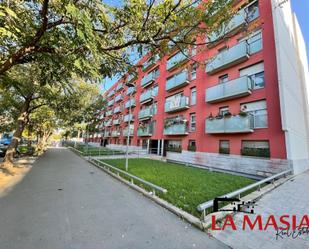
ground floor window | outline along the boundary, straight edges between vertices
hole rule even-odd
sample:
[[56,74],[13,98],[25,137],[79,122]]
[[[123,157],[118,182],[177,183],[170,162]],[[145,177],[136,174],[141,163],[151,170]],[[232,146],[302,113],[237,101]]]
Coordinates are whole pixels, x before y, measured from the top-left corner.
[[167,145],[167,151],[174,152],[176,152],[181,153],[182,151],[182,145],[181,140],[168,140]]
[[270,156],[270,154],[269,141],[242,141],[241,155],[248,156],[260,157],[269,158]]
[[230,154],[230,141],[228,140],[220,140],[219,143],[219,153],[222,154]]
[[188,151],[196,151],[196,141],[194,140],[189,140],[188,149]]
[[148,140],[144,140],[146,139],[142,140],[142,149],[147,149],[148,145]]

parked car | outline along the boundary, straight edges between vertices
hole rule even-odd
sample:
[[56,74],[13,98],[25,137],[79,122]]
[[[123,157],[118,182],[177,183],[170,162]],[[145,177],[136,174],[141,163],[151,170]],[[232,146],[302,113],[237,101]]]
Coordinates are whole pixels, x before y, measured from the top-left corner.
[[3,133],[1,140],[0,139],[0,144],[1,144],[5,146],[9,145],[11,143],[12,139],[13,136],[11,134],[5,133],[4,135]]

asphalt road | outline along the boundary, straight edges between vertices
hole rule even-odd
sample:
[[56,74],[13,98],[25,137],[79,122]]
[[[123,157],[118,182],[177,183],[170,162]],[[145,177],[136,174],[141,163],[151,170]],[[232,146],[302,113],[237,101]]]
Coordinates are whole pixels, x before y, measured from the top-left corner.
[[59,148],[60,149],[51,149],[40,158],[25,178],[6,196],[0,199],[0,249],[149,249],[183,249],[196,248],[200,249],[213,248],[227,248],[224,244],[210,237],[206,234],[191,226],[155,203],[91,165],[68,150]]

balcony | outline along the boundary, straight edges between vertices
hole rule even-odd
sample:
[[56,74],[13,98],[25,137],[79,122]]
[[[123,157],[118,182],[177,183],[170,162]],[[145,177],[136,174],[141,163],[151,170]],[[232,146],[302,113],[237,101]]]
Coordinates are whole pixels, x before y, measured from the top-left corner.
[[120,125],[120,119],[116,119],[114,120],[113,121],[113,125]]
[[120,106],[116,106],[118,107],[115,107],[114,112],[114,114],[121,113],[121,111],[122,111]]
[[126,137],[128,136],[128,130],[130,133],[130,136],[133,136],[134,134],[134,126],[131,126],[130,128],[130,132],[128,128],[129,127],[124,128],[123,131],[123,136]]
[[127,95],[130,95],[136,92],[136,88],[134,87],[129,87],[127,90]]
[[153,125],[151,124],[145,124],[143,127],[139,127],[138,130],[137,135],[141,137],[146,136],[152,136],[153,134]]
[[166,91],[172,91],[184,86],[188,84],[189,84],[188,74],[189,73],[185,70],[180,73],[175,75],[167,80],[166,85]]
[[104,126],[107,127],[111,126],[112,124],[111,120],[106,121],[104,122]]
[[164,128],[164,135],[170,136],[175,135],[187,135],[188,133],[187,124],[183,123],[184,124],[177,124],[167,127]]
[[188,53],[186,50],[183,54],[183,52],[179,52],[173,56],[169,59],[168,58],[167,65],[167,70],[170,71],[174,69],[178,66],[182,64],[183,63],[188,60]]
[[189,107],[189,97],[179,95],[179,96],[172,97],[166,100],[165,107],[165,111],[166,113],[170,113],[179,111],[188,109]]
[[131,115],[128,114],[124,116],[124,122],[130,122],[128,121],[133,122],[134,121],[134,117],[132,113]]
[[145,91],[145,92],[141,94],[140,99],[140,103],[146,103],[150,101],[156,96],[157,96],[157,92],[155,92],[152,88],[151,90]]
[[159,74],[155,71],[157,70],[155,70],[151,72],[142,78],[141,85],[142,87],[146,87],[154,82],[158,75]]
[[120,131],[112,131],[111,136],[114,137],[119,137],[121,135]]
[[110,137],[110,132],[109,131],[105,131],[104,133],[104,137]]
[[108,93],[107,97],[111,97],[115,94],[115,90],[112,90]]
[[250,11],[248,7],[242,9],[236,14],[235,14],[229,22],[223,25],[222,26],[218,31],[214,32],[208,37],[207,36],[206,42],[211,43],[213,43],[209,45],[215,44],[221,39],[228,34],[232,35],[237,32],[245,25],[259,17],[259,9],[258,4],[257,2],[257,6],[252,8]]
[[241,97],[249,95],[252,93],[252,85],[248,76],[244,76],[234,80],[229,81],[225,83],[219,84],[210,88],[206,89],[206,96],[205,101],[208,103],[214,103],[227,100]]
[[131,82],[137,78],[137,74],[133,73],[132,72],[129,76],[128,74],[127,82]]
[[243,62],[249,59],[249,47],[246,41],[243,41],[235,46],[221,52],[215,56],[207,63],[206,68],[206,72],[209,74],[213,74],[220,71],[238,64]]
[[228,117],[221,118],[219,119],[215,118],[211,119],[207,118],[206,120],[206,124],[205,131],[207,134],[223,134],[244,133],[251,133],[254,131],[253,120],[254,122],[253,116],[248,114],[247,116],[240,116],[240,115]]
[[154,114],[153,108],[151,107],[147,107],[149,108],[146,108],[142,110],[139,111],[138,118],[140,120],[146,120],[151,118]]
[[115,97],[115,102],[120,102],[122,100],[123,96],[120,94]]
[[160,59],[159,55],[155,55],[155,56],[150,58],[146,61],[144,63],[142,66],[142,70],[145,71],[149,69],[154,66],[159,59]]
[[119,86],[116,87],[116,91],[118,91],[124,88],[122,87],[124,86],[123,83],[121,83],[117,85]]
[[136,106],[136,100],[135,99],[131,99],[125,103],[125,108],[127,108],[127,109],[131,107],[131,108]]
[[107,105],[110,107],[111,106],[114,104],[114,100],[110,100]]
[[110,110],[106,112],[106,116],[110,116],[114,113],[112,112],[114,111]]

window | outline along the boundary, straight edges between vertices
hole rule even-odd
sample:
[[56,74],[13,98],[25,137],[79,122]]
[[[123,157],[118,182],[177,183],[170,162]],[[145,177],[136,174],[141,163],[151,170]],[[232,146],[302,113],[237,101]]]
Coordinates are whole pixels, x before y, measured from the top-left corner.
[[193,63],[191,66],[191,80],[195,80],[197,75],[197,63]]
[[267,122],[268,116],[267,114],[266,101],[264,100],[260,101],[259,101],[243,104],[241,106],[241,110],[244,112],[251,113],[249,114],[253,115],[253,121],[254,127],[255,129],[260,128],[267,128],[268,126],[268,120]]
[[246,8],[247,18],[247,22],[251,22],[252,21],[258,17],[259,17],[259,1],[256,1],[250,5]]
[[196,151],[196,141],[194,140],[189,140],[188,149],[188,151]]
[[228,74],[226,74],[219,77],[219,84],[220,84],[224,83],[228,81]]
[[142,139],[142,149],[147,149],[148,145],[148,140],[144,139],[143,141]]
[[254,65],[240,70],[240,75],[241,77],[246,76],[249,78],[252,84],[253,89],[259,89],[264,87],[265,86],[264,67],[264,63],[262,62]]
[[219,143],[219,153],[222,154],[230,154],[230,141],[228,140],[220,140]]
[[155,103],[154,103],[152,107],[153,109],[153,114],[156,115],[157,113],[157,108],[158,110],[157,106],[157,102]]
[[241,155],[247,156],[262,157],[268,158],[270,157],[270,153],[269,142],[267,141],[242,141]]
[[157,96],[158,94],[158,85],[157,85],[153,87],[152,92],[153,96]]
[[181,153],[182,151],[182,144],[180,140],[168,140],[167,151]]
[[190,116],[190,132],[195,132],[196,130],[196,115],[195,113],[191,113]]
[[191,103],[189,104],[193,105],[196,105],[197,95],[196,88],[194,87],[195,88],[191,88]]
[[156,68],[149,73],[153,74],[153,78],[158,78],[160,74],[160,71],[158,66],[157,68]]

